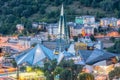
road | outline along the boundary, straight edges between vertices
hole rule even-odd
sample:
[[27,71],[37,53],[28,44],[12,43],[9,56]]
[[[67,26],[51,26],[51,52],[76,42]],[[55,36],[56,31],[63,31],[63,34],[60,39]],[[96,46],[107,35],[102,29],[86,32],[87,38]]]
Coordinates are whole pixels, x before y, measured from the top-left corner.
[[0,80],[17,80],[9,77],[0,77]]
[[12,77],[11,76],[11,75],[15,75],[16,77],[16,72],[12,72],[10,73],[0,74],[0,80],[17,80]]

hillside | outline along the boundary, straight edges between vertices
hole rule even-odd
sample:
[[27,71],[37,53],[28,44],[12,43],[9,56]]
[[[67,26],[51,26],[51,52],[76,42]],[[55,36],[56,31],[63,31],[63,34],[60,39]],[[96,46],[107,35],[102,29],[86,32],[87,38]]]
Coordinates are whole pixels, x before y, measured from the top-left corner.
[[0,0],[0,28],[1,26],[0,33],[3,34],[11,34],[15,33],[16,29],[16,24],[20,24],[20,23],[25,25],[26,29],[30,32],[31,28],[31,23],[34,22],[40,22],[42,21],[50,23],[51,22],[57,22],[59,20],[60,8],[62,3],[64,3],[65,12],[67,21],[74,21],[75,17],[75,16],[86,15],[92,15],[96,16],[97,20],[102,17],[115,17],[119,18],[120,16],[120,10],[119,12],[120,6],[120,0]]

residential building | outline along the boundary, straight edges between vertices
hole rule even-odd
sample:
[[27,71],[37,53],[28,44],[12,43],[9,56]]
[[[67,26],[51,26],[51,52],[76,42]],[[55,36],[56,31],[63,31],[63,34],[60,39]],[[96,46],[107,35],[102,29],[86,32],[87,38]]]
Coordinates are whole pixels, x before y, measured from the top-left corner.
[[41,37],[37,36],[32,38],[31,39],[30,44],[32,45],[33,44],[42,43],[42,41]]
[[74,28],[76,24],[73,22],[68,22],[67,25],[69,27],[70,31],[70,37],[71,39],[74,35]]
[[39,22],[38,25],[38,29],[45,30],[47,25],[47,23],[43,22]]
[[48,32],[40,32],[39,37],[42,38],[40,39],[44,41],[48,40]]
[[33,22],[32,25],[33,28],[36,28],[42,31],[46,31],[47,23],[43,22]]
[[94,34],[94,28],[92,27],[86,26],[88,27],[84,27],[85,33],[88,35]]
[[49,35],[53,35],[57,36],[58,32],[58,24],[56,23],[52,23],[54,24],[49,24],[47,28],[48,32]]
[[33,22],[32,25],[33,28],[37,28],[38,27],[38,23],[37,22]]
[[18,37],[18,43],[24,47],[24,49],[30,48],[31,46],[31,41],[29,40],[32,40],[28,37],[20,36],[22,37]]
[[117,26],[117,18],[111,17],[113,18],[103,18],[100,20],[100,24],[102,27],[106,27],[111,26],[112,27],[113,26]]
[[79,37],[78,41],[86,44],[88,43],[92,43],[92,42],[89,36],[84,36],[86,37],[80,38]]
[[76,17],[75,19],[75,23],[80,24],[94,24],[95,22],[95,17],[93,16],[79,16],[81,17]]
[[94,28],[98,28],[100,25],[100,23],[98,22],[93,23],[95,24],[89,25]]
[[16,27],[19,32],[22,32],[24,29],[24,25],[22,24],[17,24]]
[[77,35],[82,33],[82,30],[84,26],[83,24],[76,24],[74,27],[73,32],[72,30],[73,34],[71,35],[75,36],[79,36]]
[[100,41],[99,41],[93,46],[97,49],[102,50],[103,48],[103,43]]
[[118,19],[117,22],[117,26],[120,27],[120,19]]

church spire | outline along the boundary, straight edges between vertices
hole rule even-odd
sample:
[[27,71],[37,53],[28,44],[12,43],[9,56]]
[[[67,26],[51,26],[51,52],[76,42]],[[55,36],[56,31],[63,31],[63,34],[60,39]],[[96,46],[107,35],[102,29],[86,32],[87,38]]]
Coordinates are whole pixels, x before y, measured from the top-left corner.
[[59,22],[58,31],[58,38],[59,40],[58,45],[59,43],[58,47],[59,51],[63,50],[60,48],[62,48],[63,40],[67,45],[69,41],[69,30],[67,25],[66,27],[66,23],[65,19],[64,10],[63,4],[62,3],[60,16]]
[[63,3],[61,9],[61,14],[59,15],[64,16],[64,14]]
[[60,39],[60,38],[64,39],[65,37],[65,28],[66,24],[65,26],[65,20],[64,11],[63,4],[62,4],[60,16],[58,29],[58,36],[59,34],[58,38]]

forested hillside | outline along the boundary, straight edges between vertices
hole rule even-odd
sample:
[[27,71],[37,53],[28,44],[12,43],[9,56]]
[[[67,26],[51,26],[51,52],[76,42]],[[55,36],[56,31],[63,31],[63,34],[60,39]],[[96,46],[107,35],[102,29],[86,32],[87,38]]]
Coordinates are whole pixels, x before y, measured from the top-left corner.
[[59,18],[60,8],[62,3],[64,3],[65,10],[66,14],[67,21],[74,21],[75,16],[86,15],[92,15],[96,16],[97,20],[102,17],[115,17],[119,18],[120,16],[120,0],[0,0],[0,33],[5,34],[13,34],[16,30],[16,24],[20,24],[18,23],[24,24],[28,31],[31,29],[31,23],[34,22],[38,22],[42,21],[47,22],[57,22]]

